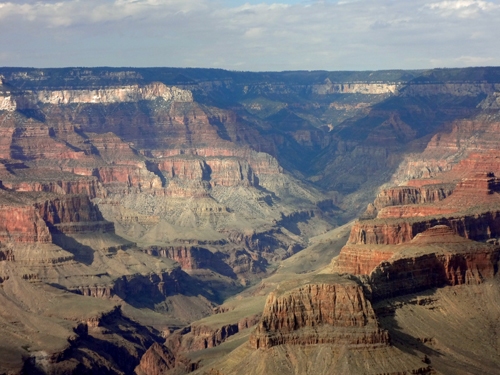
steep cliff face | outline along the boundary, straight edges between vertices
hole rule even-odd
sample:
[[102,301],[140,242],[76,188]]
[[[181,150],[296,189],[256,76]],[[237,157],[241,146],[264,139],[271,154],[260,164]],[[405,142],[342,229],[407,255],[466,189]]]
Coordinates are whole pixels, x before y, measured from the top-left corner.
[[410,243],[398,247],[391,258],[379,263],[376,267],[364,274],[369,274],[369,283],[373,299],[381,299],[447,285],[480,284],[486,279],[491,279],[495,275],[500,252],[500,248],[496,245],[475,242],[456,235],[448,226],[436,226],[416,236]]
[[[84,177],[75,179],[73,175],[71,178],[66,179],[59,174],[55,177],[51,170],[41,170],[43,176],[36,176],[36,180],[32,179],[27,181],[22,178],[17,178],[17,176],[11,179],[9,178],[2,180],[3,186],[14,191],[25,192],[43,192],[59,194],[85,194],[92,199],[97,197],[106,195],[106,191],[101,189],[101,185],[95,177],[88,178]],[[49,177],[53,176],[53,180]]]
[[12,241],[28,243],[48,243],[52,242],[52,238],[49,229],[46,224],[38,214],[33,206],[20,206],[14,207],[10,204],[5,204],[0,207],[1,224],[0,227],[0,239],[3,241]]
[[[476,174],[472,177],[466,178],[459,182],[451,195],[433,204],[423,205],[406,205],[385,207],[378,211],[377,219],[359,221],[353,228],[348,242],[354,244],[397,244],[409,241],[419,233],[439,224],[448,225],[458,234],[466,238],[477,240],[483,240],[499,235],[497,223],[500,185],[499,181],[492,172]],[[414,189],[398,188],[397,191],[404,191],[415,195],[410,198],[401,198],[412,201],[421,199],[420,189]],[[384,199],[387,193],[383,192]]]
[[201,180],[210,182],[212,186],[236,186],[240,185],[253,186],[258,186],[258,179],[249,164],[245,159],[235,158],[228,158],[221,155],[217,157],[201,158],[193,158],[176,156],[165,159],[161,159],[158,165],[158,169],[168,178],[177,178],[188,181],[197,180]]
[[333,83],[327,78],[323,85],[315,85],[310,88],[314,94],[323,95],[341,93],[347,94],[348,93],[352,94],[356,93],[363,94],[384,94],[388,93],[395,94],[401,86],[395,83],[386,83],[378,82],[372,83],[360,82],[338,83]]
[[[113,223],[105,221],[97,208],[86,195],[67,195],[61,196],[48,194],[39,196],[28,193],[11,193],[2,191],[4,201],[1,210],[3,216],[2,239],[6,241],[12,240],[18,242],[43,243],[52,243],[51,233],[78,233],[98,231],[114,233]],[[24,206],[17,202],[20,201],[25,202]]]
[[[461,180],[451,194],[444,199],[425,204],[393,205],[384,207],[375,213],[377,218],[358,221],[353,227],[348,243],[342,250],[336,264],[338,272],[369,275],[377,265],[389,260],[403,249],[405,244],[421,243],[426,238],[436,238],[435,232],[443,236],[442,243],[453,237],[448,232],[454,233],[466,239],[481,241],[500,236],[498,224],[499,180],[491,173],[479,173]],[[391,204],[400,201],[413,201],[421,199],[421,190],[425,185],[418,188],[401,187],[389,190],[391,194],[395,191],[414,195],[398,197],[398,199],[387,199],[388,193],[384,191],[380,196],[384,197],[376,202],[380,207],[385,203]],[[432,254],[428,261],[435,264],[461,262],[463,261]],[[445,275],[452,271],[441,271],[440,281],[444,283]],[[448,229],[443,232],[432,228],[439,228],[444,225]],[[466,175],[471,176],[473,168]],[[491,277],[491,271],[484,271]],[[463,265],[464,270],[469,269]],[[462,274],[459,278],[464,279]]]
[[453,183],[447,184],[431,184],[417,187],[415,186],[399,186],[384,190],[378,195],[374,202],[374,206],[379,210],[388,206],[397,206],[413,204],[421,204],[437,202],[442,200],[449,196],[453,191],[455,187]]
[[39,104],[66,105],[70,104],[97,103],[107,104],[121,102],[135,102],[143,100],[154,100],[160,97],[166,101],[174,100],[178,102],[192,102],[193,100],[191,92],[175,87],[169,87],[161,83],[154,83],[144,86],[135,85],[112,88],[91,89],[55,90],[26,91],[12,97],[16,106],[9,111],[17,109],[28,109],[35,108]]
[[309,284],[286,291],[279,290],[270,294],[266,302],[262,318],[255,332],[249,340],[253,348],[269,348],[277,345],[290,344],[298,345],[327,343],[354,348],[364,348],[381,346],[389,344],[389,338],[387,332],[379,328],[377,320],[370,303],[364,296],[362,286],[353,281],[338,277],[323,275],[324,282],[320,282],[321,277]]
[[498,109],[495,105],[498,95],[497,93],[492,93],[487,90],[489,95],[477,105],[477,112],[469,118],[456,120],[447,125],[432,137],[421,154],[409,154],[399,166],[393,176],[393,181],[398,184],[412,179],[440,177],[441,181],[444,177],[449,181],[453,179],[462,178],[468,173],[498,171],[498,145],[500,141],[498,137],[499,124]]
[[368,275],[381,263],[388,260],[394,255],[395,249],[380,246],[347,244],[343,247],[335,264],[334,271],[341,273],[347,273],[355,275]]

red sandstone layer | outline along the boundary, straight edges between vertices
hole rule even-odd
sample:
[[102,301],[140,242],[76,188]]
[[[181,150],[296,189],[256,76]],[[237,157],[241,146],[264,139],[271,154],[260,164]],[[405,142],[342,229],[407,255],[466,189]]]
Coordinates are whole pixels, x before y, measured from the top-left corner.
[[327,276],[323,275],[326,279],[322,282],[318,281],[284,292],[277,291],[270,294],[267,300],[261,321],[255,332],[250,338],[250,343],[255,349],[266,348],[283,344],[312,344],[329,343],[337,345],[357,348],[387,345],[389,341],[387,332],[379,328],[377,320],[370,303],[364,296],[362,287],[354,282],[339,278],[326,281]]

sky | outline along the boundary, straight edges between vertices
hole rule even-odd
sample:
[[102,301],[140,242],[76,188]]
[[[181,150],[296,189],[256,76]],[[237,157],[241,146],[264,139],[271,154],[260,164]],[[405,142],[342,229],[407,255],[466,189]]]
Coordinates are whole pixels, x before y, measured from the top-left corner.
[[500,0],[344,0],[340,1],[286,0],[67,0],[52,1],[16,0],[8,2],[0,0],[0,66],[47,67],[88,66],[145,67],[197,67],[252,71],[421,69],[439,67],[500,66]]

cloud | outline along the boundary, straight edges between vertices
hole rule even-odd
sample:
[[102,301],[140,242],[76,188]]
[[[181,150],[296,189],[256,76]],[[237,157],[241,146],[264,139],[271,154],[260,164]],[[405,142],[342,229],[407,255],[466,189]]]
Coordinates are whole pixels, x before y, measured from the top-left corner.
[[479,0],[459,0],[455,1],[444,1],[435,3],[427,4],[427,6],[431,9],[439,11],[443,16],[457,16],[462,18],[477,17],[480,13],[485,12],[498,10],[500,7],[500,5],[491,2]]
[[229,5],[222,0],[61,0],[51,1],[0,2],[0,65],[23,66],[183,66],[187,65],[250,70],[337,69],[365,69],[422,68],[436,66],[462,66],[466,64],[500,64],[500,43],[497,37],[500,32],[500,1],[463,0],[438,2],[425,0],[397,1],[390,0],[318,1],[290,4],[275,0],[271,3]]

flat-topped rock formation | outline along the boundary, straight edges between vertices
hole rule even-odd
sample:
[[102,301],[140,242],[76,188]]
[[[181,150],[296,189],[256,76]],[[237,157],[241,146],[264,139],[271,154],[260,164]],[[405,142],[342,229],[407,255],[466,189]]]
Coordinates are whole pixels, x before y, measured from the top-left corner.
[[[429,285],[424,282],[421,288],[428,288],[439,285],[469,283],[492,277],[498,253],[494,246],[485,245],[481,248],[478,244],[469,240],[483,241],[500,236],[499,225],[500,204],[499,181],[492,172],[473,174],[469,171],[469,176],[458,182],[452,193],[444,199],[417,204],[405,204],[409,199],[405,195],[412,192],[418,200],[420,196],[420,188],[416,189],[403,187],[390,189],[388,193],[381,193],[377,199],[380,209],[373,212],[371,218],[357,222],[352,228],[349,240],[336,261],[334,269],[338,272],[359,275],[369,275],[377,269],[396,263],[400,266],[406,264],[408,275],[412,274],[411,267],[415,267],[415,272],[423,271],[422,279],[428,279]],[[399,200],[402,204],[397,206],[398,199],[389,200],[385,199],[396,191],[405,193]],[[447,246],[448,253],[443,254],[437,243]],[[418,254],[425,254],[420,257],[412,257],[410,248]],[[381,201],[388,203],[382,208]],[[470,247],[470,251],[466,252],[467,243]],[[408,258],[404,258],[402,254],[407,254]],[[436,184],[427,186],[442,186]]]
[[[479,284],[494,277],[499,259],[500,248],[496,245],[472,241],[459,236],[447,226],[439,225],[417,235],[412,241],[395,246],[387,245],[371,245],[369,250],[362,247],[357,249],[370,263],[365,262],[362,268],[353,263],[350,267],[345,263],[339,270],[362,275],[368,275],[368,283],[372,300],[387,298],[412,293],[419,291],[448,285]],[[383,253],[385,257],[376,258],[376,253]]]
[[350,279],[325,275],[317,277],[307,284],[290,289],[283,287],[272,293],[268,297],[261,320],[255,332],[250,338],[250,342],[253,348],[269,348],[277,345],[290,344],[294,345],[331,344],[355,348],[384,346],[388,344],[389,338],[387,333],[379,328],[377,320],[370,303],[364,296],[362,286]]
[[175,87],[169,87],[161,83],[153,83],[151,84],[142,86],[136,85],[111,88],[91,89],[42,90],[32,91],[30,90],[18,92],[12,96],[12,105],[8,106],[3,110],[13,111],[17,109],[28,109],[35,108],[39,104],[66,105],[71,104],[94,103],[99,103],[106,104],[120,102],[136,102],[142,100],[153,100],[161,98],[167,101],[173,100],[183,102],[193,102],[192,92]]
[[483,240],[500,235],[497,221],[500,207],[499,180],[490,172],[479,174],[462,180],[448,197],[435,203],[420,205],[410,205],[388,206],[380,209],[375,219],[358,221],[353,228],[348,244],[395,244],[408,242],[419,233],[439,224],[448,225],[458,234],[470,239]]

